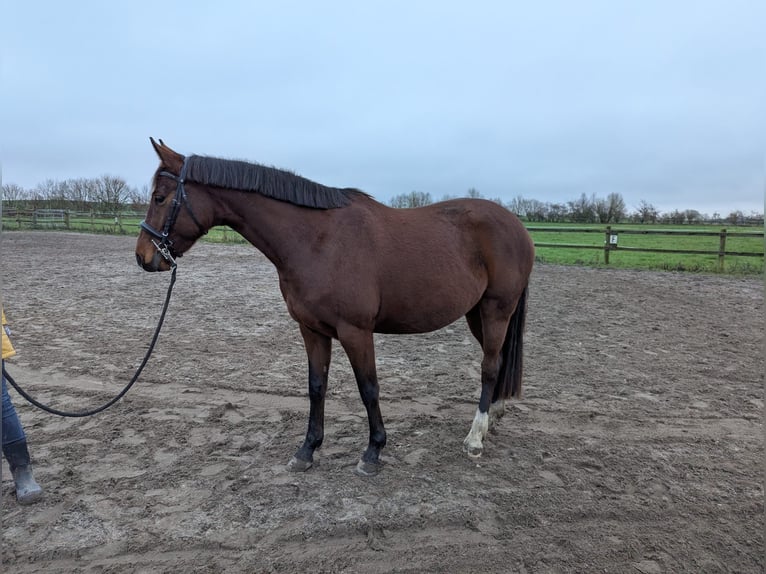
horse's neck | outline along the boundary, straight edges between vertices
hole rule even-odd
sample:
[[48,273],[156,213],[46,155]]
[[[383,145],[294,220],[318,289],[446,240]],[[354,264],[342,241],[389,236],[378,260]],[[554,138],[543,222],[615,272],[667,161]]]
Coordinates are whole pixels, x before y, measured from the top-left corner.
[[269,198],[253,192],[227,192],[220,197],[221,212],[220,223],[231,227],[259,250],[279,268],[301,242],[298,237],[311,229],[310,219],[313,210],[299,207],[289,203]]

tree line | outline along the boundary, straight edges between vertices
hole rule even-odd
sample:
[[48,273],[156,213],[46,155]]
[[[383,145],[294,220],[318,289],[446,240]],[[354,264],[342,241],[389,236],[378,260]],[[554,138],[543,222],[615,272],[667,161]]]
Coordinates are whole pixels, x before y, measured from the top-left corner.
[[[634,209],[628,209],[622,195],[618,193],[610,193],[605,198],[583,193],[579,198],[565,202],[545,202],[518,196],[505,203],[498,198],[490,199],[513,212],[525,221],[539,223],[589,223],[598,224],[643,223],[651,224],[668,223],[677,225],[686,224],[719,223],[764,225],[764,213],[753,212],[746,214],[739,210],[735,210],[725,215],[719,213],[705,214],[693,209],[671,211],[663,213],[649,202],[642,200]],[[390,200],[389,205],[398,208],[408,208],[424,206],[434,202],[430,193],[414,191],[395,196]],[[485,198],[476,188],[470,188],[463,197]],[[442,200],[452,199],[457,196],[444,196]]]
[[128,185],[123,178],[107,175],[96,178],[84,178],[68,179],[63,181],[47,180],[32,189],[27,189],[15,184],[3,184],[2,189],[2,201],[3,209],[35,210],[40,209],[58,209],[76,211],[94,211],[117,215],[127,210],[142,211],[148,206],[149,193],[147,185],[140,190]]
[[[580,197],[566,202],[547,202],[518,196],[505,203],[498,198],[490,199],[515,213],[525,221],[537,223],[587,223],[614,224],[627,222],[652,224],[659,223],[684,224],[717,223],[762,225],[764,221],[763,213],[752,212],[747,214],[737,210],[724,215],[719,213],[705,214],[693,209],[678,210],[662,213],[651,203],[643,200],[633,209],[628,209],[622,195],[618,193],[610,193],[605,198],[583,193]],[[146,185],[139,189],[129,186],[123,178],[107,175],[96,178],[81,178],[58,181],[48,179],[31,190],[15,184],[2,185],[2,209],[36,210],[41,209],[61,209],[75,211],[94,211],[116,215],[128,211],[145,211],[149,200],[149,189]],[[394,196],[389,202],[390,207],[409,208],[427,205],[434,202],[430,193],[414,191]],[[469,188],[463,197],[485,198],[476,188]],[[457,196],[443,196],[441,200],[451,199]]]

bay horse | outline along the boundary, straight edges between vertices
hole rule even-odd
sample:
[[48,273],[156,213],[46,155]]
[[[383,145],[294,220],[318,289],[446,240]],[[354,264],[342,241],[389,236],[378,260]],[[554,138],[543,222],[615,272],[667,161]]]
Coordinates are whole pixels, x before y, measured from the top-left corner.
[[533,241],[518,218],[499,204],[481,199],[455,199],[408,210],[387,207],[357,189],[328,187],[283,170],[247,162],[194,155],[186,157],[150,137],[160,163],[153,177],[150,203],[136,243],[137,263],[147,271],[167,271],[211,227],[225,225],[236,231],[274,263],[289,314],[298,323],[308,358],[309,417],[306,438],[288,464],[289,471],[305,471],[312,466],[314,453],[324,439],[324,408],[333,338],[338,340],[348,356],[369,421],[369,443],[355,469],[359,475],[375,475],[381,467],[380,454],[387,440],[380,408],[373,333],[423,333],[443,328],[463,316],[482,349],[480,401],[463,447],[472,458],[480,456],[489,426],[504,413],[504,400],[521,395],[523,344],[529,278],[534,260]]

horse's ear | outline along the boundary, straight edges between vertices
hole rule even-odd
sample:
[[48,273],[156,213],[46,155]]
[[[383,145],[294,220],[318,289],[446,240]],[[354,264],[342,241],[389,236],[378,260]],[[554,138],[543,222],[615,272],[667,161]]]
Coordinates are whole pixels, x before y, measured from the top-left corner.
[[160,138],[159,144],[150,136],[150,141],[159,158],[162,165],[171,171],[176,172],[180,171],[184,161],[184,156],[176,152],[164,144],[164,143]]

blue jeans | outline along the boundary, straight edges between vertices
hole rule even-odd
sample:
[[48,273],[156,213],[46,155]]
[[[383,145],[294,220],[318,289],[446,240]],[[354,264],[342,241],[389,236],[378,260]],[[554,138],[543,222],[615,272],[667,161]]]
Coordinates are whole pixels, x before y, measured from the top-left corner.
[[[26,437],[22,426],[8,392],[5,377],[2,376],[2,447],[25,439]],[[4,368],[4,360],[2,364]]]

